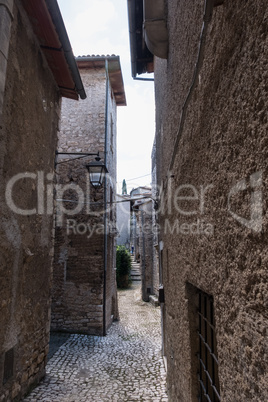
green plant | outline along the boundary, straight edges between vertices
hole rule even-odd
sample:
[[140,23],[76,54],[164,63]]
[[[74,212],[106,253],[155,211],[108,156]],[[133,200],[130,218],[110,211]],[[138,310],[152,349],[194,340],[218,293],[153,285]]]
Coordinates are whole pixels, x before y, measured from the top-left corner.
[[131,257],[129,251],[123,246],[117,246],[116,257],[116,276],[117,284],[118,288],[128,288],[131,283]]

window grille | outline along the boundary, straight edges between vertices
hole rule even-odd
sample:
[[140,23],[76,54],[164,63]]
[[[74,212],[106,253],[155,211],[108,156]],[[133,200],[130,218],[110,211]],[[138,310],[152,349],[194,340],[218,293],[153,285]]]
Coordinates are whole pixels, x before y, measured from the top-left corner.
[[198,310],[199,320],[199,327],[198,331],[199,341],[199,351],[198,355],[199,361],[199,370],[198,374],[199,388],[199,402],[216,402],[221,401],[218,374],[218,364],[216,344],[215,323],[214,314],[213,297],[199,290],[199,306]]
[[5,353],[4,363],[4,367],[3,384],[4,384],[13,376],[14,364],[14,350],[13,348],[11,349]]

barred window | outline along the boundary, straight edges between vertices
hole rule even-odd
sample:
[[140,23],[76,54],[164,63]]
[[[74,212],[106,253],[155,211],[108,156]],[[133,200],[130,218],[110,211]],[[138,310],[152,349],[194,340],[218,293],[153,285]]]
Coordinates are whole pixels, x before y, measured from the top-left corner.
[[12,348],[5,353],[4,362],[4,367],[3,384],[4,384],[13,376],[14,366],[14,349]]
[[198,292],[199,302],[198,312],[199,320],[198,336],[199,338],[199,351],[198,355],[199,363],[198,375],[199,389],[199,401],[201,402],[206,401],[217,402],[221,400],[220,393],[218,371],[218,364],[216,342],[215,325],[214,310],[213,297],[199,290]]

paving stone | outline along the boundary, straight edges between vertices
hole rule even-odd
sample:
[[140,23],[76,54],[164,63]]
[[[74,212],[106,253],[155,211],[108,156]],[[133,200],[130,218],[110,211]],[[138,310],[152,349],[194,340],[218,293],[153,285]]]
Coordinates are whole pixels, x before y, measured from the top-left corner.
[[155,308],[149,303],[141,301],[140,285],[134,284],[131,289],[119,291],[119,301],[120,321],[113,323],[106,337],[72,334],[67,336],[63,334],[51,334],[51,353],[46,369],[47,374],[45,378],[24,401],[29,402],[45,401],[58,402],[119,402],[134,401],[163,402],[168,400],[165,390],[165,372],[161,354],[160,308]]

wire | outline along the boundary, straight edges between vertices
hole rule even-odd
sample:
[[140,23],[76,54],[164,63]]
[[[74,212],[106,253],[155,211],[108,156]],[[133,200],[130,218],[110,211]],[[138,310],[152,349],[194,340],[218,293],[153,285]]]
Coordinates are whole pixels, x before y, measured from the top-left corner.
[[[80,202],[75,200],[61,199],[56,199],[56,202],[70,202],[75,204],[88,205],[104,205],[104,202]],[[110,202],[105,203],[108,204],[117,204],[125,202],[137,201],[147,199],[149,198],[153,200],[155,199],[150,196],[143,196],[145,197],[135,198],[130,198],[125,200]]]
[[203,63],[205,43],[208,26],[211,20],[213,11],[214,1],[212,0],[206,0],[205,3],[204,13],[203,20],[202,29],[200,37],[198,54],[192,79],[192,82],[184,102],[181,112],[179,125],[175,142],[173,149],[172,159],[169,167],[169,171],[172,171],[177,153],[178,147],[183,130],[187,112],[187,109],[197,82],[199,72],[200,72]]
[[[151,173],[148,174],[134,178],[130,179],[125,179],[126,182],[132,181],[137,179],[142,178],[147,176],[151,176]],[[120,181],[119,183],[123,182],[124,181]]]

